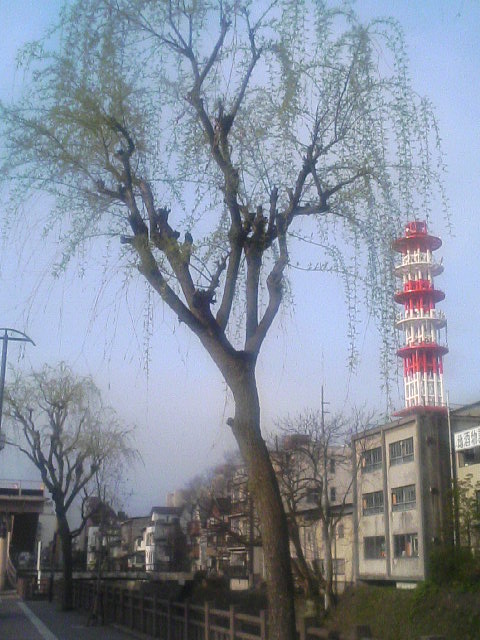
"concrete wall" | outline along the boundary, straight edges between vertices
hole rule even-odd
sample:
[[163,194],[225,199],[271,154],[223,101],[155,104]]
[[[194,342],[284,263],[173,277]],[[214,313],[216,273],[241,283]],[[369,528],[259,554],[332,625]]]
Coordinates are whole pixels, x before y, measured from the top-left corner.
[[[356,461],[354,465],[354,472],[356,476],[356,482],[354,482],[355,499],[354,528],[354,543],[356,547],[356,563],[355,574],[375,578],[382,578],[387,575],[387,566],[386,549],[384,558],[374,559],[365,559],[365,551],[364,538],[386,536],[385,510],[381,513],[364,516],[362,498],[364,494],[385,490],[384,483],[384,470],[385,456],[383,435],[380,431],[367,436],[362,437],[355,442],[355,451]],[[364,468],[361,461],[364,451],[378,448],[382,446],[382,466],[378,469],[369,471]]]
[[[386,472],[386,509],[389,520],[389,541],[390,577],[398,579],[424,579],[424,534],[421,513],[422,505],[419,474],[420,464],[418,429],[417,420],[414,419],[406,424],[385,431]],[[415,486],[416,500],[415,507],[404,511],[394,511],[392,493],[394,489],[411,485]],[[394,540],[397,535],[416,534],[418,538],[418,557],[395,557]],[[413,437],[413,461],[393,465],[390,458],[390,445]]]

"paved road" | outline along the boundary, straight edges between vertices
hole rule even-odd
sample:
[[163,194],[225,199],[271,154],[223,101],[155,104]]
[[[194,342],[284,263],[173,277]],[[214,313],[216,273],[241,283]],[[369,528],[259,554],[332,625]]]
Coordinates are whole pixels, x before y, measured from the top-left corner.
[[132,635],[110,627],[86,627],[86,617],[82,614],[75,612],[59,612],[57,603],[49,603],[45,601],[34,601],[24,602],[13,596],[7,596],[1,595],[0,602],[0,640],[132,640]]

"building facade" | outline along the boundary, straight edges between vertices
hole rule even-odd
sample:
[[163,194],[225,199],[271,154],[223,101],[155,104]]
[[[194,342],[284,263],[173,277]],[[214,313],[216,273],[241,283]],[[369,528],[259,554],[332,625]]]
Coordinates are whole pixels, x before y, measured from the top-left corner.
[[431,552],[439,545],[453,543],[454,528],[451,523],[456,508],[453,500],[457,483],[470,472],[477,479],[472,485],[472,492],[480,481],[480,466],[472,471],[471,465],[480,465],[480,432],[477,446],[457,451],[454,448],[455,436],[465,432],[474,430],[480,422],[480,403],[449,412],[418,412],[369,430],[353,439],[355,461],[353,465],[354,487],[353,533],[354,573],[357,580],[374,581],[378,580],[409,584],[424,580],[428,574],[428,563]]

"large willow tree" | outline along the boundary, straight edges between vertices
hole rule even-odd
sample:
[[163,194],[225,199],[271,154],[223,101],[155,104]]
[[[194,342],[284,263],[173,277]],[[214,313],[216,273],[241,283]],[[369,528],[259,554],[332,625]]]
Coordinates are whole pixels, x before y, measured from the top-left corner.
[[[186,0],[71,0],[61,15],[59,27],[24,52],[23,60],[30,64],[24,94],[15,104],[2,106],[4,171],[12,201],[23,202],[31,192],[47,192],[55,203],[47,228],[61,235],[64,247],[63,267],[74,253],[101,236],[118,237],[128,265],[134,261],[142,275],[173,313],[195,334],[220,371],[232,393],[236,409],[230,425],[248,469],[250,485],[261,520],[270,607],[270,638],[294,638],[293,592],[286,521],[276,480],[262,435],[255,368],[261,348],[279,310],[292,255],[316,268],[340,272],[346,287],[351,338],[355,332],[353,317],[360,290],[384,329],[392,328],[390,241],[406,218],[429,215],[432,200],[439,192],[441,165],[435,122],[427,101],[420,99],[410,86],[401,32],[395,22],[380,19],[362,25],[349,5],[335,11],[326,2]],[[22,228],[29,229],[29,211]],[[313,246],[320,256],[312,259]]]

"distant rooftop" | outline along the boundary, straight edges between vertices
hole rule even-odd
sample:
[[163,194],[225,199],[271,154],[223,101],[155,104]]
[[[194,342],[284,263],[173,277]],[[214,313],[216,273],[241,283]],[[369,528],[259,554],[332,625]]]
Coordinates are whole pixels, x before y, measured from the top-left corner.
[[151,515],[154,513],[162,514],[167,515],[181,515],[183,508],[181,507],[159,506],[154,506],[151,510]]

